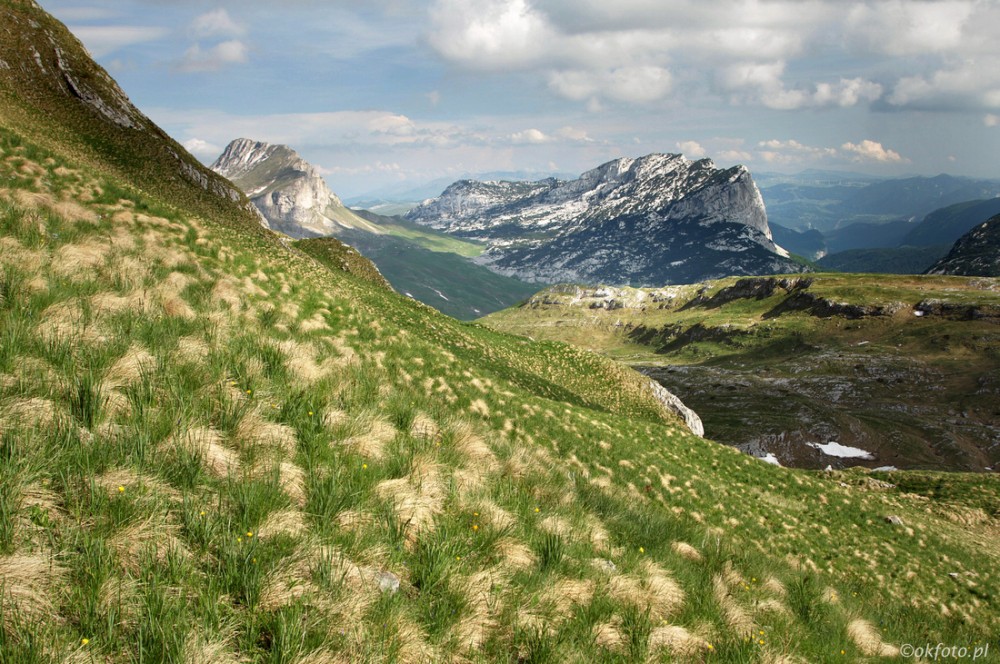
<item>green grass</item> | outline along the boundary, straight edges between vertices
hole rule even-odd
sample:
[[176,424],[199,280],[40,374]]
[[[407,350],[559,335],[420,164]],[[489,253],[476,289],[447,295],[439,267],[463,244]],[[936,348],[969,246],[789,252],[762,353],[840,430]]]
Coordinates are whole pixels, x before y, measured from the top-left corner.
[[[147,164],[134,178],[80,145],[69,111],[54,114],[46,148],[36,145],[37,118],[0,131],[0,179],[21,185],[4,192],[0,258],[9,287],[0,316],[0,661],[418,662],[423,661],[773,661],[785,654],[810,662],[862,660],[861,648],[846,633],[853,620],[867,619],[887,643],[970,643],[995,637],[999,627],[995,518],[983,512],[992,487],[969,476],[965,490],[911,485],[913,492],[877,490],[859,474],[820,475],[772,467],[691,434],[650,395],[644,378],[618,364],[561,343],[531,341],[449,319],[358,274],[315,259],[247,226],[237,204],[211,203],[176,182],[145,180],[168,166]],[[55,27],[39,10],[6,1],[4,11],[30,12]],[[388,573],[400,580],[396,594],[379,589]],[[133,192],[132,198],[87,196],[116,189]],[[900,516],[905,527],[887,525],[888,514]],[[109,138],[100,149],[122,150]]]

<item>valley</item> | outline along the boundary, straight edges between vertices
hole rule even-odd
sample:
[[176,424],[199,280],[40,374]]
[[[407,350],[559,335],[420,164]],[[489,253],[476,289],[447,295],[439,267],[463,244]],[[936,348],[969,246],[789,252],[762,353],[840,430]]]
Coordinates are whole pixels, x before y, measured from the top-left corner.
[[[702,418],[707,436],[761,458],[770,457],[785,465],[815,469],[853,467],[980,471],[1000,465],[1000,413],[998,409],[1000,358],[1000,285],[990,279],[907,277],[885,277],[874,283],[868,276],[817,275],[806,277],[745,278],[663,289],[633,289],[558,287],[541,292],[521,307],[488,316],[483,322],[498,329],[539,338],[564,340],[618,359],[651,376],[677,395]],[[817,446],[832,442],[868,452],[871,458],[841,458],[823,453]]]

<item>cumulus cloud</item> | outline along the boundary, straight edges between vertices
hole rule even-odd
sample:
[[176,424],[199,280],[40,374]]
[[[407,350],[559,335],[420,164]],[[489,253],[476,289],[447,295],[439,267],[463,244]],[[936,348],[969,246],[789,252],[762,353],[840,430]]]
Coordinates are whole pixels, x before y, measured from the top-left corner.
[[760,158],[768,163],[777,164],[789,164],[807,161],[814,161],[837,156],[837,150],[833,148],[816,147],[803,144],[793,139],[783,141],[776,139],[759,142],[758,147],[762,148],[759,152]]
[[541,131],[533,128],[511,134],[510,139],[514,144],[541,144],[550,142],[552,138]]
[[750,161],[754,158],[750,153],[742,150],[724,150],[718,153],[719,159],[726,162],[745,162]]
[[187,73],[216,71],[230,65],[241,64],[248,62],[248,46],[239,40],[227,40],[204,50],[199,44],[194,44],[186,50],[183,57],[176,67],[178,71]]
[[175,69],[180,72],[189,73],[218,71],[228,66],[247,63],[249,56],[249,48],[245,41],[237,38],[245,34],[245,28],[231,18],[225,9],[220,8],[197,16],[188,27],[188,31],[195,40],[187,49],[179,62],[175,63]]
[[883,147],[881,143],[866,139],[857,144],[849,142],[845,143],[841,146],[842,150],[852,155],[852,160],[856,162],[901,163],[905,163],[908,161],[898,153],[890,149]]
[[190,25],[190,31],[195,38],[202,39],[218,37],[229,37],[240,36],[245,33],[245,28],[231,18],[226,9],[222,8],[196,16]]
[[648,65],[647,66],[625,67],[609,70],[573,70],[552,72],[549,77],[549,87],[568,99],[578,100],[601,97],[628,102],[647,102],[662,98],[671,90],[672,78],[670,71],[660,67]]
[[690,140],[688,141],[682,141],[675,144],[678,149],[686,156],[697,159],[704,157],[707,153],[704,147],[696,141]]
[[910,0],[882,0],[878,2],[856,3],[848,10],[846,22],[847,32],[870,50],[896,56],[947,52],[962,47],[965,25],[972,16],[977,3],[973,0],[914,1]]
[[[545,78],[554,94],[587,103],[592,111],[603,107],[601,102],[646,103],[682,93],[699,94],[709,88],[734,103],[784,110],[856,106],[881,100],[891,90],[890,105],[898,106],[937,104],[958,93],[951,106],[1000,108],[1000,48],[990,27],[1000,24],[1000,4],[973,0],[720,0],[711,4],[693,0],[625,0],[613,4],[602,0],[433,0],[428,42],[447,61],[468,69],[508,71],[515,67]],[[869,71],[884,72],[873,80]]]
[[183,142],[183,145],[186,150],[198,158],[208,160],[213,159],[222,153],[223,147],[198,138],[192,138]]

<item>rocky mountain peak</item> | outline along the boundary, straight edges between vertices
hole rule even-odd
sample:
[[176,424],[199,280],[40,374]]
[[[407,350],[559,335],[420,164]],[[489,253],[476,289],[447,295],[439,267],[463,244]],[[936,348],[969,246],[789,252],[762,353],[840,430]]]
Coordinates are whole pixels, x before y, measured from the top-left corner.
[[625,157],[609,161],[572,180],[547,179],[534,182],[461,181],[449,186],[439,198],[428,200],[408,213],[409,220],[448,232],[488,242],[489,248],[480,261],[501,273],[531,281],[547,283],[570,281],[652,285],[717,276],[801,270],[773,241],[763,200],[749,171],[743,165],[721,170],[709,159],[690,161],[680,154],[655,154],[635,158]]
[[336,235],[340,229],[357,228],[378,234],[384,231],[350,211],[330,188],[316,167],[305,160],[293,149],[285,145],[269,143],[246,138],[232,140],[211,166],[212,170],[227,178],[243,190],[274,229],[296,238],[317,237]]

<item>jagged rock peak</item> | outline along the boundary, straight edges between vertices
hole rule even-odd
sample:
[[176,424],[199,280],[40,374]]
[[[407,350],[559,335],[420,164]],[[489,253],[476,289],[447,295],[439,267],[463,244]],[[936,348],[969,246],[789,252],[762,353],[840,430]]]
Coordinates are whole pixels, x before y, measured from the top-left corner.
[[346,208],[337,195],[332,192],[317,168],[305,160],[291,147],[245,138],[239,138],[231,142],[211,166],[212,170],[229,179],[245,192],[273,229],[297,238],[335,236],[345,229],[358,229],[381,235],[383,231]]

